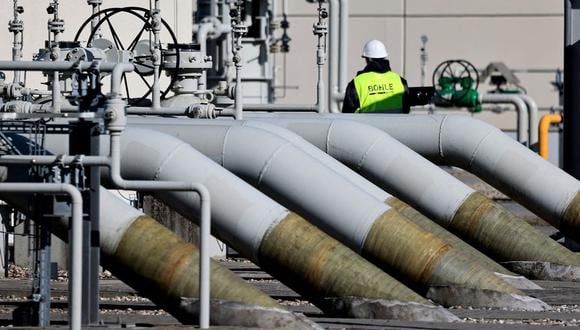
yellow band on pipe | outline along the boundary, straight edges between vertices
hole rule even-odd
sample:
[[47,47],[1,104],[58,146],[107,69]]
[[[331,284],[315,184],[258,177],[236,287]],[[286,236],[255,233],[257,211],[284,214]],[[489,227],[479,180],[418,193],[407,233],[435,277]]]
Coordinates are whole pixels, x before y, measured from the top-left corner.
[[539,152],[540,156],[547,160],[549,152],[548,140],[548,136],[550,125],[553,124],[561,123],[562,119],[562,116],[558,114],[545,114],[541,119],[539,125]]

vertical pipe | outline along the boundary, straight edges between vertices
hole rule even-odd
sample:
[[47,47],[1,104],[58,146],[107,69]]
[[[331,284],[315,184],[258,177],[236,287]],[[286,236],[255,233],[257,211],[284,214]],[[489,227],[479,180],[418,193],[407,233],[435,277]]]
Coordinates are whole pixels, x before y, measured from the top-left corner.
[[81,329],[82,295],[82,245],[83,243],[82,234],[83,199],[81,194],[77,188],[69,184],[46,183],[42,184],[34,183],[2,183],[0,186],[0,192],[13,193],[48,193],[52,194],[63,193],[68,194],[71,200],[72,243],[70,247],[72,263],[70,272],[69,291],[69,327],[72,329]]
[[528,95],[524,94],[517,95],[526,103],[528,111],[528,124],[529,136],[528,134],[529,147],[535,150],[536,146],[538,142],[538,131],[535,129],[538,125],[538,108],[537,104],[533,98]]
[[323,7],[323,2],[318,2],[318,21],[314,24],[313,31],[317,38],[317,47],[316,51],[317,63],[317,104],[318,112],[322,113],[326,111],[326,103],[324,100],[324,94],[325,88],[324,84],[323,71],[326,61],[327,43],[326,39],[328,31],[326,22],[327,20],[327,13],[326,8]]
[[538,146],[539,154],[544,159],[548,160],[549,148],[548,141],[549,143],[549,129],[552,123],[561,123],[562,117],[558,114],[547,114],[542,117],[539,124],[539,139]]
[[200,312],[199,316],[201,329],[209,329],[210,321],[210,262],[209,247],[211,219],[211,206],[209,196],[209,191],[206,190],[205,192],[200,194],[201,205],[200,234],[200,259],[199,276],[200,290],[199,294],[200,306]]
[[501,103],[514,105],[516,107],[517,115],[517,141],[522,144],[526,145],[526,142],[528,142],[526,129],[531,129],[526,127],[528,123],[527,107],[525,103],[518,95],[510,94],[485,94],[481,96],[482,99],[482,103],[497,104],[501,104]]
[[[23,36],[23,22],[20,16],[21,12],[20,8],[18,4],[18,0],[13,0],[13,19],[9,21],[9,31],[13,33],[12,61],[20,61],[22,58]],[[13,83],[18,84],[22,83],[22,71],[14,71]]]
[[328,60],[328,106],[329,112],[334,113],[340,112],[334,96],[338,91],[338,77],[339,35],[340,23],[339,0],[329,0],[329,23],[330,29],[329,44],[330,54]]
[[563,169],[576,179],[580,179],[580,93],[576,92],[580,89],[580,56],[580,30],[577,25],[580,23],[580,0],[565,0],[565,12],[564,16],[565,24],[565,31],[564,72],[564,103],[563,162]]
[[339,41],[339,74],[338,89],[338,93],[344,94],[348,83],[347,73],[348,61],[348,53],[349,47],[348,43],[349,25],[349,0],[340,0],[340,25],[339,34],[340,32]]
[[[154,77],[152,88],[152,109],[160,109],[160,102],[161,94],[159,82],[160,77],[161,57],[161,51],[159,45],[160,41],[159,36],[160,32],[161,24],[159,9],[159,0],[155,0],[154,7],[151,14],[152,20],[152,27],[154,38],[153,45],[151,51],[153,55]],[[176,48],[176,52],[178,51]]]

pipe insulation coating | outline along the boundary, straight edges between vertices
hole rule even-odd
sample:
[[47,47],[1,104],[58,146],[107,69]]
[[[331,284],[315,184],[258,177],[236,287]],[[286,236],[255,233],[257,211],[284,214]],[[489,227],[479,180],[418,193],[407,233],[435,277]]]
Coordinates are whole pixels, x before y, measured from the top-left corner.
[[[193,144],[196,148],[264,191],[285,203],[297,208],[318,225],[339,237],[348,245],[368,256],[385,269],[424,288],[434,285],[455,284],[512,293],[517,291],[475,262],[432,235],[422,230],[396,211],[343,178],[321,163],[320,159],[314,159],[288,141],[259,129],[209,121],[197,120],[186,124],[171,124],[165,125],[143,124],[173,134]],[[367,233],[363,239],[363,246],[358,245],[361,228]],[[260,146],[249,150],[243,147],[256,144]],[[420,260],[424,263],[409,263],[408,260]],[[359,231],[352,236],[353,227]],[[205,140],[206,136],[212,136],[213,140]],[[368,236],[374,237],[369,244]],[[382,211],[377,216],[376,210]],[[380,242],[388,242],[387,246]],[[407,238],[420,238],[415,240]]]

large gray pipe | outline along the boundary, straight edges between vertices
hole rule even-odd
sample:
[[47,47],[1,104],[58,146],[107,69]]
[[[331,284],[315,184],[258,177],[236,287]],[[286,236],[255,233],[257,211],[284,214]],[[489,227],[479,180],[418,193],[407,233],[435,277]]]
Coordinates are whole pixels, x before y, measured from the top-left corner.
[[[371,126],[347,120],[331,119],[279,119],[270,121],[295,132],[319,148],[386,190],[393,193],[419,210],[488,253],[502,260],[524,260],[547,261],[565,264],[580,265],[580,259],[564,247],[511,214],[501,206],[489,200],[416,153],[384,132]],[[390,198],[384,199],[391,205],[402,205]],[[528,242],[537,242],[536,247],[530,247]],[[492,229],[488,229],[491,223],[495,224]],[[482,203],[489,206],[482,209]],[[480,202],[473,204],[474,199]]]
[[[280,126],[287,126],[288,121],[278,121],[278,126],[262,121],[205,121],[203,125],[216,125],[220,126],[227,124],[234,126],[246,126],[261,129],[289,141],[298,148],[319,161],[366,192],[372,195],[380,202],[385,202],[396,209],[424,230],[432,233],[449,244],[467,253],[491,271],[511,275],[512,273],[440,226],[428,219],[412,208],[354,172],[335,159],[322,152],[319,148],[323,140],[330,141],[321,131],[329,132],[329,130],[323,129],[317,133],[313,130],[309,130],[309,137],[317,136],[312,140],[320,138],[319,143],[312,141],[308,142],[298,135],[286,129],[280,129]],[[383,135],[387,135],[375,128],[349,121],[353,126],[365,129],[356,133],[364,134],[368,129],[375,130]],[[175,124],[182,125],[184,121],[167,119],[163,121],[166,125]],[[409,149],[403,145],[395,141],[394,149]],[[132,123],[146,123],[146,120],[134,118]],[[305,125],[310,126],[312,120],[305,120]],[[321,128],[316,125],[311,125],[312,129]],[[472,191],[470,187],[465,187],[467,191]],[[450,179],[458,182],[455,178]],[[420,157],[414,153],[415,157]]]
[[[213,195],[212,212],[217,236],[223,239],[239,251],[243,251],[254,261],[298,291],[317,302],[324,297],[342,297],[351,296],[426,302],[425,300],[311,225],[297,215],[289,212],[285,209],[205,157],[184,142],[154,131],[138,129],[128,129],[122,140],[123,159],[122,172],[134,179],[182,180],[199,182],[207,186]],[[198,208],[197,201],[192,202],[190,194],[174,192],[159,193],[158,197],[183,215],[191,217],[191,208]]]
[[[299,115],[303,118],[314,118],[349,119],[379,128],[428,159],[442,165],[450,165],[462,168],[475,174],[496,188],[520,203],[571,237],[580,239],[580,200],[579,185],[577,180],[518,143],[493,126],[476,119],[464,116],[442,115],[425,115],[342,114],[318,116]],[[259,117],[290,118],[286,115],[278,115],[252,114],[253,118]]]
[[[142,124],[180,137],[219,163],[274,197],[316,221],[316,224],[347,244],[392,272],[398,272],[402,278],[425,287],[436,284],[449,283],[508,292],[512,290],[489,272],[442,241],[422,230],[396,211],[337,174],[287,141],[265,131],[248,127],[234,126],[216,121],[196,121],[180,124],[176,122],[170,125]],[[409,260],[417,261],[409,264]]]
[[[212,197],[212,227],[215,235],[258,264],[300,293],[318,303],[325,297],[362,297],[427,303],[427,301],[316,228],[267,197],[207,158],[182,141],[158,132],[139,129],[128,129],[122,137],[122,176],[128,179],[198,182],[210,189]],[[192,217],[192,210],[199,209],[199,200],[195,194],[180,192],[159,192],[156,196],[186,217]],[[49,135],[47,139],[47,147],[59,153],[66,153],[66,140],[59,136]]]

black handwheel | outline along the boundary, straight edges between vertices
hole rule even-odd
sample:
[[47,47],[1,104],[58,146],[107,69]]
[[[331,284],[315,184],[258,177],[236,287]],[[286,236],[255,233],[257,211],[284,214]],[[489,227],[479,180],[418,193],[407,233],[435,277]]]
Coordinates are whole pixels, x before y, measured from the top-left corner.
[[[116,48],[120,50],[125,50],[133,52],[138,48],[139,41],[145,32],[151,32],[151,16],[149,10],[141,7],[125,7],[121,8],[108,8],[94,14],[87,18],[80,27],[75,36],[74,41],[78,41],[85,28],[91,23],[94,18],[99,17],[99,21],[91,31],[87,41],[87,46],[91,46],[95,39],[95,35],[102,25],[106,23]],[[127,95],[127,100],[130,105],[139,105],[152,93],[152,83],[149,82],[146,77],[152,74],[153,68],[151,55],[134,56],[135,71],[148,90],[145,94],[138,98],[131,98],[126,75],[123,75],[123,81]],[[125,14],[130,15],[142,21],[142,26],[128,44],[123,42],[116,30],[110,18],[119,14]],[[162,91],[161,98],[165,99],[176,79],[179,68],[178,66],[176,70],[172,70],[169,85]],[[165,20],[161,19],[161,23],[172,39],[172,44],[177,45],[178,41],[174,32]],[[179,52],[176,53],[177,65],[179,65]],[[162,49],[161,41],[158,48]],[[162,57],[164,53],[162,50]]]

